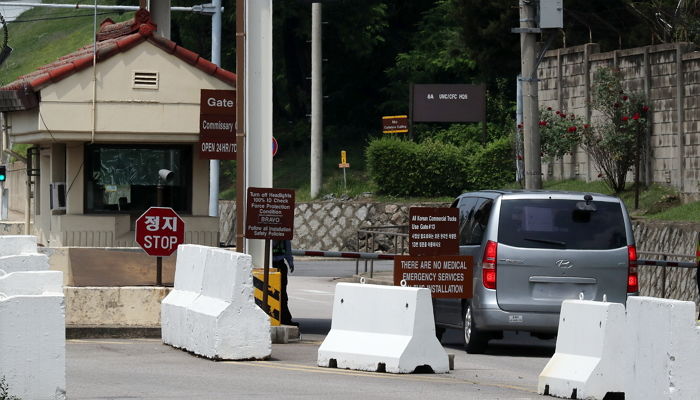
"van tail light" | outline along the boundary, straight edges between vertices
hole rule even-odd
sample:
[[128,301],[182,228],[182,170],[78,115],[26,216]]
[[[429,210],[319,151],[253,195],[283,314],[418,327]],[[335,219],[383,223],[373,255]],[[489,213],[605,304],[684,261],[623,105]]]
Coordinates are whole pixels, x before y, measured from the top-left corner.
[[627,288],[627,292],[630,293],[639,292],[638,275],[638,270],[636,246],[632,245],[628,245],[628,267]]
[[497,257],[497,249],[498,243],[490,240],[486,244],[482,262],[482,282],[485,288],[490,289],[496,289],[496,279],[497,275],[496,271]]

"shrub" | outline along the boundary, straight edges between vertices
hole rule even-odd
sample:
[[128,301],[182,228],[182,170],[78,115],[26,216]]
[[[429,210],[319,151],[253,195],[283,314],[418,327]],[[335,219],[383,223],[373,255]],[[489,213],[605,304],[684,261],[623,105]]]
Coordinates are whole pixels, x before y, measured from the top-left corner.
[[0,400],[21,400],[19,397],[9,394],[9,388],[7,384],[6,385],[5,377],[3,376],[1,377],[0,378]]
[[428,140],[420,144],[391,137],[387,137],[371,141],[366,151],[367,164],[370,176],[377,185],[380,192],[384,194],[396,196],[450,196],[458,194],[463,187],[464,177],[465,158],[459,147],[432,140]]
[[467,184],[466,188],[470,190],[491,189],[497,189],[502,187],[508,183],[513,182],[515,177],[515,167],[513,145],[512,137],[503,137],[490,143],[485,147],[471,153],[468,163]]
[[648,101],[643,93],[629,93],[624,90],[622,75],[618,69],[603,68],[595,72],[592,97],[592,105],[593,109],[600,112],[601,117],[594,125],[594,129],[584,130],[583,143],[586,150],[592,157],[600,171],[600,176],[617,195],[625,189],[627,173],[634,166],[637,175],[640,158],[644,152],[645,138],[648,134],[649,124],[647,117],[649,110]]
[[491,189],[499,188],[514,180],[515,170],[511,137],[503,137],[483,146],[477,143],[471,142],[459,147],[454,145],[433,140],[427,140],[419,144],[391,137],[374,140],[370,143],[366,152],[369,174],[381,193],[396,196],[454,196],[466,190]]
[[572,152],[581,140],[581,133],[586,129],[591,129],[588,125],[583,123],[581,119],[572,113],[568,113],[564,111],[554,111],[550,108],[540,110],[540,116],[539,127],[541,138],[541,149],[544,156],[547,161],[564,158],[563,156]]

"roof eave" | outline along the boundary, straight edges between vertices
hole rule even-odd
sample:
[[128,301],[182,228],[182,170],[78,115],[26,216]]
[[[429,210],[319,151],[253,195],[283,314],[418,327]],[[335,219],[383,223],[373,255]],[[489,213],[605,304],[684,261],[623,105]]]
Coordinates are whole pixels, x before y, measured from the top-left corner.
[[18,90],[0,90],[0,112],[15,111],[20,111],[29,110],[38,107],[39,103],[38,94],[29,88],[26,87]]

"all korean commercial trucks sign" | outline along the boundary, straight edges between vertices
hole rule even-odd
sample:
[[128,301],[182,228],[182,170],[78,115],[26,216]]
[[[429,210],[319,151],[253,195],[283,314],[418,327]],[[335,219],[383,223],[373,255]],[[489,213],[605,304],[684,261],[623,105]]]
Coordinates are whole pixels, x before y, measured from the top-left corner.
[[459,256],[459,212],[457,208],[434,207],[412,207],[409,211],[409,256],[395,256],[394,261],[394,285],[429,288],[434,298],[472,298],[472,285],[473,265],[471,256]]

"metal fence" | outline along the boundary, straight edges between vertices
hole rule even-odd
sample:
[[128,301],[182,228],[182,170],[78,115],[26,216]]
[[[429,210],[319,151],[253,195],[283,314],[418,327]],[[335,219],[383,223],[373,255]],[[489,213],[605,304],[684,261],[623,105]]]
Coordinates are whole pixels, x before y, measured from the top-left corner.
[[[675,292],[684,291],[682,286],[687,286],[685,291],[693,291],[687,287],[692,287],[692,281],[691,272],[680,273],[680,269],[696,269],[696,274],[698,267],[694,255],[668,253],[652,252],[645,252],[639,251],[638,256],[649,257],[644,259],[638,259],[637,263],[640,268],[646,266],[655,266],[659,269],[651,272],[652,277],[648,279],[645,286],[648,286],[649,295],[660,292],[660,298],[667,298],[671,289]],[[673,285],[669,285],[669,274],[674,278]],[[674,297],[689,297],[687,296],[680,296],[676,292]],[[657,275],[661,275],[658,279],[654,279]],[[679,280],[686,281],[684,285]],[[682,260],[693,260],[691,261],[680,261]],[[687,281],[691,281],[689,286]]]

